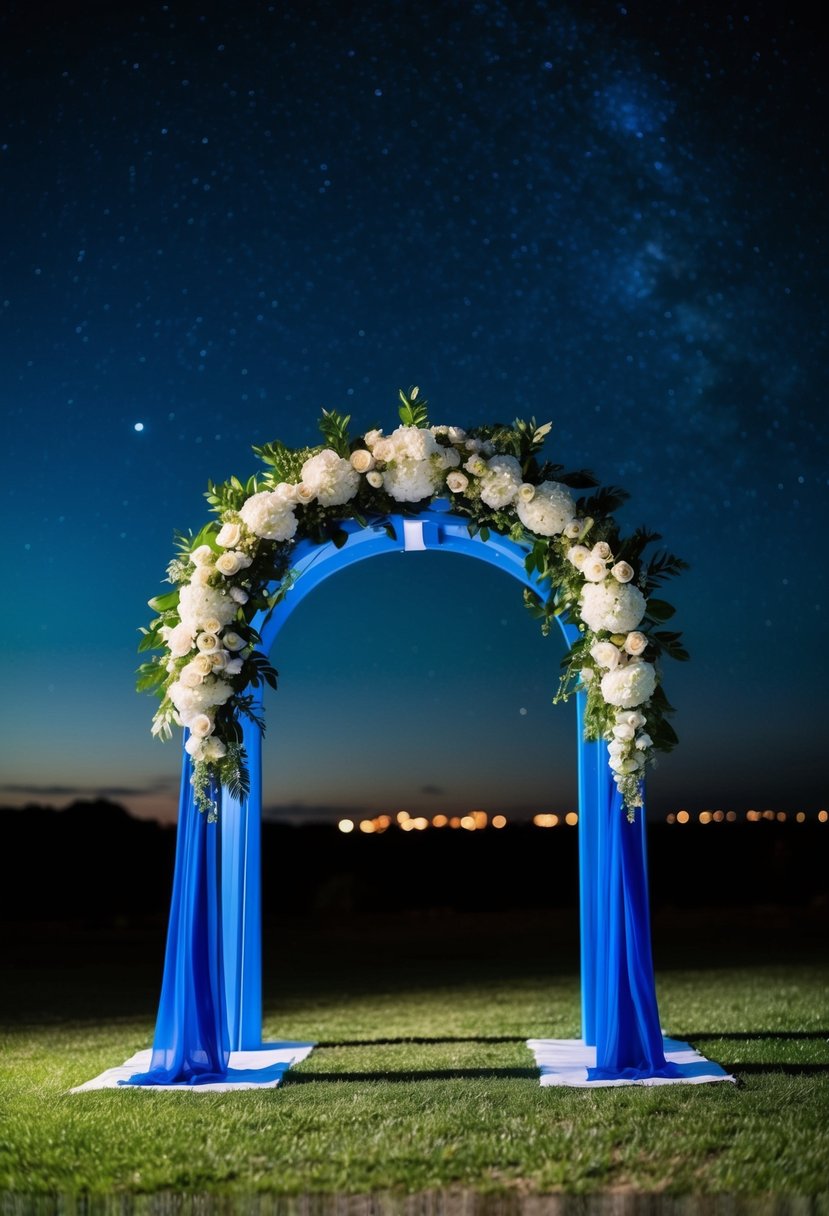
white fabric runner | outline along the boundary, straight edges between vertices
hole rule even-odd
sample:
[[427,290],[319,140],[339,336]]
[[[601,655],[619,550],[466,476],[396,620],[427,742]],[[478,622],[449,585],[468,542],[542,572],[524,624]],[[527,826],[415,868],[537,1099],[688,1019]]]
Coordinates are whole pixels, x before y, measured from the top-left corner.
[[586,1046],[581,1040],[552,1039],[548,1040],[535,1039],[527,1041],[527,1045],[533,1053],[541,1073],[540,1082],[541,1086],[599,1087],[629,1085],[651,1086],[673,1084],[695,1084],[722,1081],[736,1082],[735,1078],[727,1073],[717,1064],[706,1059],[685,1042],[663,1038],[666,1061],[678,1066],[683,1075],[677,1078],[652,1077],[635,1080],[588,1080],[586,1070],[596,1066],[596,1046]]
[[[256,1088],[274,1088],[279,1085],[285,1072],[293,1065],[308,1057],[315,1043],[284,1042],[263,1045],[261,1049],[231,1052],[226,1080],[201,1084],[177,1084],[128,1087],[141,1089],[199,1093],[218,1092]],[[152,1049],[146,1049],[138,1052],[120,1066],[108,1069],[97,1077],[69,1091],[73,1093],[109,1088],[126,1088],[118,1084],[136,1073],[148,1071],[151,1065]]]

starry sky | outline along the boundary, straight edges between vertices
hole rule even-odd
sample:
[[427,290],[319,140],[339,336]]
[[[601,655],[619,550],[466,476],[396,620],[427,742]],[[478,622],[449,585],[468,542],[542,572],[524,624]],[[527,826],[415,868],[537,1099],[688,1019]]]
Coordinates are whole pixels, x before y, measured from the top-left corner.
[[[79,796],[114,796],[138,815],[174,818],[180,754],[149,738],[153,702],[132,692],[136,640],[172,552],[172,534],[205,522],[205,482],[256,471],[253,442],[310,443],[322,407],[351,413],[355,430],[396,425],[397,387],[420,384],[435,422],[464,426],[531,415],[554,424],[547,455],[630,490],[623,523],[655,526],[692,569],[668,589],[693,659],[664,673],[682,744],[649,779],[651,810],[766,807],[812,811],[827,801],[820,732],[825,700],[827,453],[824,384],[827,284],[824,62],[815,28],[796,8],[774,4],[467,2],[75,3],[11,0],[1,17],[0,280],[6,595],[0,802],[65,804]],[[480,562],[431,553],[381,557],[330,578],[287,623],[273,652],[281,687],[268,704],[265,801],[271,813],[309,818],[354,810],[570,810],[575,801],[575,709],[551,704],[564,647],[526,615],[517,582]]]

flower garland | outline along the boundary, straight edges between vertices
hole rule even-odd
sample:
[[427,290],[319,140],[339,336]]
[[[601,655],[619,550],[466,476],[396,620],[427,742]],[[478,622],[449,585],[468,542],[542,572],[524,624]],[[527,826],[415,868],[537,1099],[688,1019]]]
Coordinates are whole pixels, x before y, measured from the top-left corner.
[[[139,649],[162,651],[139,668],[138,690],[157,693],[162,701],[153,719],[153,735],[170,738],[173,724],[186,727],[197,804],[213,819],[217,809],[210,791],[222,784],[239,798],[249,791],[241,722],[246,716],[263,729],[250,688],[266,683],[275,688],[277,673],[256,646],[261,641],[252,623],[257,613],[270,611],[292,585],[291,556],[296,538],[346,543],[343,520],[382,522],[391,531],[390,513],[416,514],[435,498],[448,499],[452,513],[469,518],[469,532],[486,540],[493,530],[527,547],[526,568],[549,593],[546,599],[526,589],[524,601],[548,633],[554,615],[576,623],[581,633],[565,657],[557,702],[580,690],[586,692],[585,737],[607,740],[610,765],[631,819],[642,802],[642,778],[656,751],[668,751],[678,741],[667,717],[673,711],[661,687],[661,656],[687,659],[679,634],[659,628],[675,611],[651,592],[686,566],[678,557],[664,551],[646,559],[643,551],[660,536],[643,528],[622,539],[612,513],[628,496],[616,487],[601,489],[588,471],[570,473],[537,457],[552,424],[537,426],[534,420],[470,428],[429,425],[426,403],[414,387],[401,393],[400,424],[389,436],[376,429],[352,440],[348,432],[349,418],[325,410],[320,422],[323,444],[294,451],[278,442],[254,449],[268,470],[243,484],[235,477],[220,485],[209,484],[206,496],[216,516],[195,536],[177,537],[178,554],[166,571],[173,590],[148,601],[157,616],[143,632]],[[592,490],[576,500],[571,490]]]

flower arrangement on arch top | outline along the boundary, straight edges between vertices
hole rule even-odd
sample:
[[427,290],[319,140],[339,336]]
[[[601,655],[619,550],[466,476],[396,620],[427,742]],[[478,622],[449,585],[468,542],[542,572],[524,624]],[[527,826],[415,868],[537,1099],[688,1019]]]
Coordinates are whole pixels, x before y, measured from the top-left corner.
[[265,683],[276,688],[277,674],[262,652],[255,621],[267,615],[292,586],[291,553],[298,538],[342,546],[348,538],[341,524],[348,519],[394,532],[393,516],[418,514],[435,498],[448,499],[451,511],[467,519],[469,532],[485,541],[493,531],[506,535],[526,549],[526,567],[538,590],[524,592],[526,604],[548,633],[552,618],[564,614],[580,631],[565,657],[556,701],[581,688],[587,694],[585,729],[588,738],[606,740],[610,765],[630,816],[642,802],[642,777],[658,751],[669,751],[677,739],[668,719],[673,710],[662,688],[662,657],[688,658],[678,633],[661,628],[674,609],[652,593],[686,564],[669,552],[644,553],[660,536],[643,528],[623,538],[612,514],[628,496],[617,487],[601,488],[589,471],[570,472],[540,457],[552,425],[523,420],[469,427],[430,424],[427,403],[416,388],[400,393],[399,424],[388,435],[378,428],[352,438],[348,416],[325,410],[319,424],[324,443],[294,450],[277,441],[253,449],[266,468],[243,482],[234,476],[222,484],[208,483],[206,497],[214,515],[195,536],[177,536],[177,554],[166,571],[171,590],[148,601],[156,616],[142,632],[140,651],[160,651],[139,667],[138,688],[161,697],[151,728],[158,738],[170,738],[173,726],[185,727],[197,804],[212,818],[218,813],[212,790],[221,785],[241,799],[250,790],[241,728],[245,717],[264,730],[252,690]]

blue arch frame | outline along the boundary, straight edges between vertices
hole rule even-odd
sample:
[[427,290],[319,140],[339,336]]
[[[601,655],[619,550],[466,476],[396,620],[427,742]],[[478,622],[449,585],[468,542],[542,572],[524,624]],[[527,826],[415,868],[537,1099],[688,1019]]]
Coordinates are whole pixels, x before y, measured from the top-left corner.
[[[227,1070],[228,1050],[254,1050],[262,1046],[261,856],[262,738],[256,725],[245,721],[244,736],[251,777],[250,795],[241,802],[224,793],[218,823],[210,823],[194,806],[189,755],[184,753],[175,876],[163,980],[151,1071],[131,1081],[149,1084],[205,1080]],[[656,999],[650,939],[644,809],[629,823],[609,767],[606,747],[583,739],[584,696],[577,695],[582,1039],[597,1050],[592,1079],[632,1079],[674,1075],[665,1058]],[[299,541],[292,556],[293,585],[268,618],[261,614],[253,622],[262,637],[262,651],[270,652],[282,626],[310,592],[335,573],[352,564],[381,554],[437,549],[486,561],[546,598],[550,588],[525,570],[526,547],[501,535],[470,537],[466,520],[449,514],[448,504],[438,500],[414,516],[343,522],[347,543]],[[558,620],[568,647],[578,635],[577,626]]]

